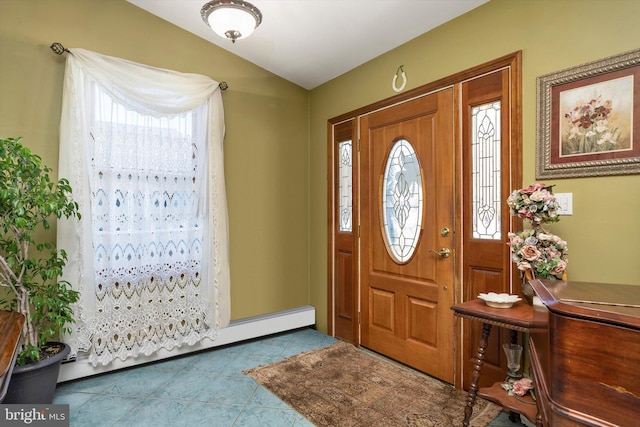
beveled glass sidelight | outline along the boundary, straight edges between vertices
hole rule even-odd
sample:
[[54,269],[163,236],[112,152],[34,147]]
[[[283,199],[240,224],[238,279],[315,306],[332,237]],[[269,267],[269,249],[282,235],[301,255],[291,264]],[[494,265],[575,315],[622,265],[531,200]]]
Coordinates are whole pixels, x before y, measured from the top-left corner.
[[473,107],[471,113],[472,122],[471,126],[472,146],[472,236],[477,239],[501,240],[501,185],[501,155],[500,151],[501,141],[501,104],[499,100],[490,103]]
[[339,231],[344,232],[352,232],[352,176],[353,172],[352,167],[352,140],[339,142],[338,147],[339,158],[338,159],[338,166],[340,178],[339,187]]
[[405,139],[400,139],[394,143],[389,153],[386,163],[383,179],[381,206],[383,225],[383,233],[388,251],[392,258],[399,263],[405,263],[409,261],[414,253],[417,246],[422,225],[423,209],[423,187],[420,164],[416,153],[411,143]]

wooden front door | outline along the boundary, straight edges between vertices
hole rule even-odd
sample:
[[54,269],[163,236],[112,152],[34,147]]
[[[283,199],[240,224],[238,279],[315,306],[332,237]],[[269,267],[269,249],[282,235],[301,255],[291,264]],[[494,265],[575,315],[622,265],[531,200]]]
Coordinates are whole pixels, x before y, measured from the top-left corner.
[[453,88],[447,88],[440,91],[362,116],[359,121],[360,135],[361,277],[361,345],[448,382],[454,381],[454,316],[450,308],[454,301],[454,268],[455,264],[454,231],[454,157]]

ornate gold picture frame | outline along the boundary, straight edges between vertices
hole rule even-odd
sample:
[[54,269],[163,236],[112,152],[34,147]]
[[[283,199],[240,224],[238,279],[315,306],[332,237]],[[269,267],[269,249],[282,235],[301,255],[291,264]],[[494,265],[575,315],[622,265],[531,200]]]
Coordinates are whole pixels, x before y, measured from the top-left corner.
[[636,174],[640,172],[640,49],[541,76],[536,79],[537,103],[536,179]]

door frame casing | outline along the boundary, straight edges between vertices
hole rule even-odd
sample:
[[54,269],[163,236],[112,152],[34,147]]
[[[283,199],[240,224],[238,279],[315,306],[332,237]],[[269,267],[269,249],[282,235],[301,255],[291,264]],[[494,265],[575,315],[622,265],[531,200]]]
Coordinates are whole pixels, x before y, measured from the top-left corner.
[[[511,121],[510,146],[510,164],[509,179],[511,188],[519,188],[522,184],[522,87],[521,83],[522,51],[517,51],[493,60],[363,107],[330,119],[327,126],[328,154],[327,178],[328,186],[328,204],[327,208],[328,240],[328,332],[333,336],[335,309],[334,305],[335,287],[334,243],[337,220],[335,213],[335,154],[333,127],[338,124],[358,118],[362,115],[419,97],[449,86],[454,86],[454,124],[455,151],[454,180],[455,231],[462,230],[463,225],[462,182],[462,139],[459,108],[460,86],[463,82],[507,67],[511,69],[510,77],[511,103],[509,107]],[[455,303],[464,301],[463,276],[464,249],[462,245],[462,232],[456,232],[454,243],[457,255],[454,271]],[[456,318],[454,337],[454,357],[455,375],[454,386],[462,389],[464,337],[461,320]],[[359,244],[355,244],[354,266],[355,276],[353,286],[359,302],[360,283],[358,264]],[[359,220],[356,196],[354,200],[354,238],[359,240],[358,232]],[[510,286],[514,293],[518,292],[517,270],[512,269]],[[358,151],[354,151],[354,165],[359,164],[355,159],[360,150],[357,142]],[[355,344],[360,345],[359,333]],[[358,129],[353,131],[359,138]],[[354,170],[354,177],[359,172]],[[357,182],[353,187],[357,190]]]

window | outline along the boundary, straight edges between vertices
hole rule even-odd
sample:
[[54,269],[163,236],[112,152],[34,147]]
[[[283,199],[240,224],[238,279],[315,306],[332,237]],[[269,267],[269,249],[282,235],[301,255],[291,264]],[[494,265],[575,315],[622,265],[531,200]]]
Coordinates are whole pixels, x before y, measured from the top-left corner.
[[411,143],[402,138],[393,145],[388,156],[383,177],[382,213],[385,241],[389,252],[393,258],[399,262],[409,262],[417,246],[422,226],[423,206],[423,194],[421,170],[417,155]]
[[221,151],[222,137],[221,106],[217,84],[209,78],[160,70],[81,50],[73,50],[67,61],[63,114],[61,126],[60,175],[68,177],[82,211],[82,220],[77,224],[59,224],[59,246],[67,250],[73,268],[66,280],[81,287],[81,303],[77,308],[78,325],[71,337],[76,349],[88,352],[91,364],[107,364],[114,360],[152,354],[158,350],[194,344],[205,338],[214,339],[218,329],[228,323],[228,290],[229,282],[226,225],[226,206]]
[[471,112],[472,160],[472,216],[473,220],[472,231],[472,238],[496,240],[501,240],[501,219],[500,214],[502,201],[500,195],[501,186],[500,157],[501,144],[500,111],[500,101],[473,107]]
[[350,140],[338,143],[339,160],[339,174],[340,178],[339,187],[339,231],[348,232],[352,232],[352,156],[352,141]]

